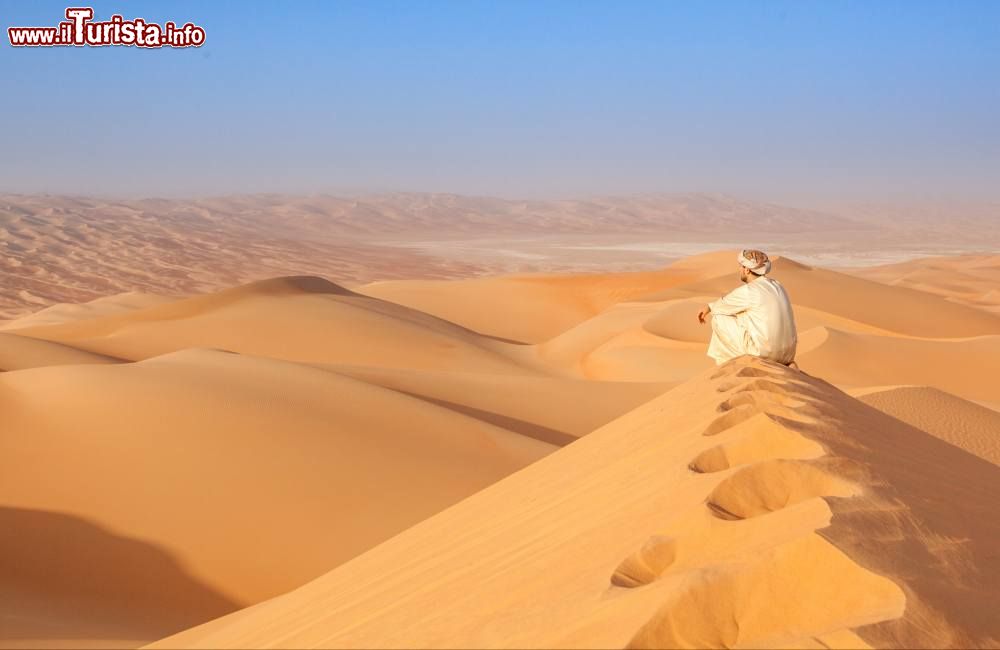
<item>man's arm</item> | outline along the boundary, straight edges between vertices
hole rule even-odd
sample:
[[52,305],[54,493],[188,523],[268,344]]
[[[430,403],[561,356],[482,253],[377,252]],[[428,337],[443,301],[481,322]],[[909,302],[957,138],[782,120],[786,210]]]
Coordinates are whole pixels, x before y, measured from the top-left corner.
[[749,308],[752,303],[749,287],[749,285],[742,285],[722,298],[713,302],[709,303],[699,312],[698,316],[699,322],[704,323],[708,314],[733,315],[739,314]]

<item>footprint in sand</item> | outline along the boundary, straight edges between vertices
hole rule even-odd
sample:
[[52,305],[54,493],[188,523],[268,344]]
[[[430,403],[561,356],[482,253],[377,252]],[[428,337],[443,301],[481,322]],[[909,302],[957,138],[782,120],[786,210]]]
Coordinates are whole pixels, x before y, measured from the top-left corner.
[[722,384],[715,389],[720,393],[727,393],[733,391],[740,392],[763,391],[786,395],[794,390],[797,393],[809,391],[810,387],[806,384],[794,380],[780,381],[774,381],[773,378],[759,378],[747,380],[742,378]]
[[[862,568],[829,542],[814,534],[745,558],[742,563],[717,566],[703,573],[701,579],[689,581],[667,595],[659,609],[640,627],[626,644],[625,648],[838,647],[863,647],[849,631],[862,623],[889,619],[902,615],[906,599],[902,590],[891,581]],[[799,580],[788,576],[817,575],[823,579]]]
[[806,402],[788,397],[782,392],[759,391],[750,390],[738,392],[734,395],[722,401],[717,407],[717,412],[726,412],[741,406],[754,406],[758,411],[776,406],[790,408],[798,408],[806,406]]
[[[708,497],[707,506],[714,515],[722,519],[737,520],[758,516],[816,496],[851,496],[857,492],[853,484],[802,460],[821,457],[826,451],[817,443],[774,421],[768,410],[792,410],[807,406],[806,402],[789,397],[787,387],[763,378],[731,386],[739,390],[716,407],[722,414],[703,431],[703,435],[716,435],[756,417],[761,418],[761,424],[740,436],[702,452],[688,466],[692,471],[700,473],[720,472],[741,465],[748,465],[721,482]],[[675,561],[677,554],[677,539],[655,534],[637,551],[624,559],[611,575],[611,584],[618,587],[633,588],[649,584],[659,579]],[[740,371],[760,372],[754,368],[744,368]]]
[[745,366],[734,372],[731,367],[722,368],[711,376],[712,381],[729,376],[740,378],[778,378],[783,375],[782,370],[788,371],[786,367],[773,364],[762,359],[755,359],[753,362],[775,368],[773,371],[753,366]]
[[749,433],[706,450],[694,458],[688,466],[690,470],[699,473],[710,473],[722,471],[739,466],[771,459],[808,459],[817,458],[825,454],[824,448],[819,444],[785,427],[769,422],[767,426],[753,430]]
[[722,519],[741,520],[767,514],[815,497],[850,497],[859,494],[860,488],[854,483],[830,471],[819,461],[774,459],[760,462],[741,468],[721,482],[708,497],[707,506],[714,515]]
[[760,410],[751,405],[744,405],[733,408],[711,422],[702,432],[702,436],[713,436],[723,432],[740,424],[759,414]]
[[674,561],[676,557],[676,540],[670,537],[656,535],[652,537],[637,551],[623,560],[615,570],[611,578],[611,583],[617,587],[633,588],[652,583],[664,573]]
[[[741,424],[756,415],[761,414],[775,421],[780,417],[785,421],[794,422],[795,418],[781,417],[791,415],[814,417],[820,416],[819,412],[808,399],[800,399],[789,395],[786,387],[772,382],[759,380],[744,383],[742,388],[718,404],[715,411],[723,414],[711,423],[703,430],[702,435],[707,436],[716,435]],[[737,387],[732,385],[729,390]]]

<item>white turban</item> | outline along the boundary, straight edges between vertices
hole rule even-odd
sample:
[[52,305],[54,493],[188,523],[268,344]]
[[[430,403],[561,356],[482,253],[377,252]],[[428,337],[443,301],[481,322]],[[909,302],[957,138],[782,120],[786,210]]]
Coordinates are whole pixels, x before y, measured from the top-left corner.
[[748,249],[743,249],[738,255],[738,260],[741,265],[757,275],[765,275],[771,271],[771,261],[764,255],[765,259],[764,262],[759,264],[750,259],[746,255]]

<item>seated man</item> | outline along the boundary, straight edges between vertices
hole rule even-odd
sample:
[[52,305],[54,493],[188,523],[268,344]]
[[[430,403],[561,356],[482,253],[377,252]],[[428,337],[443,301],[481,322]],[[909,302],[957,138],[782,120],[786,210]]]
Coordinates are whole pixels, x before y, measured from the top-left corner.
[[788,365],[794,364],[797,336],[792,307],[788,295],[780,282],[764,276],[771,270],[771,262],[766,254],[758,250],[743,250],[738,256],[740,267],[740,279],[744,284],[722,298],[707,305],[698,314],[699,322],[704,323],[707,316],[711,313],[713,334],[707,353],[719,365],[740,355],[753,355]]

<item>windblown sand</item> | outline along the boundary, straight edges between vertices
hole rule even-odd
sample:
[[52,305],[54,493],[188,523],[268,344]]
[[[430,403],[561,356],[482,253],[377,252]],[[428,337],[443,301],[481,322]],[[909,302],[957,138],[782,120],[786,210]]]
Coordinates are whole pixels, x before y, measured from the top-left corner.
[[792,294],[800,332],[799,372],[746,358],[716,368],[704,353],[710,330],[695,321],[699,305],[736,286],[732,250],[690,258],[655,271],[382,281],[349,287],[311,275],[271,278],[182,298],[137,292],[54,306],[5,322],[0,333],[0,476],[0,645],[132,647],[156,641],[163,647],[691,647],[994,646],[1000,643],[1000,510],[1000,381],[1000,298],[995,285],[1000,257],[944,258],[842,272],[778,258],[773,274]]

